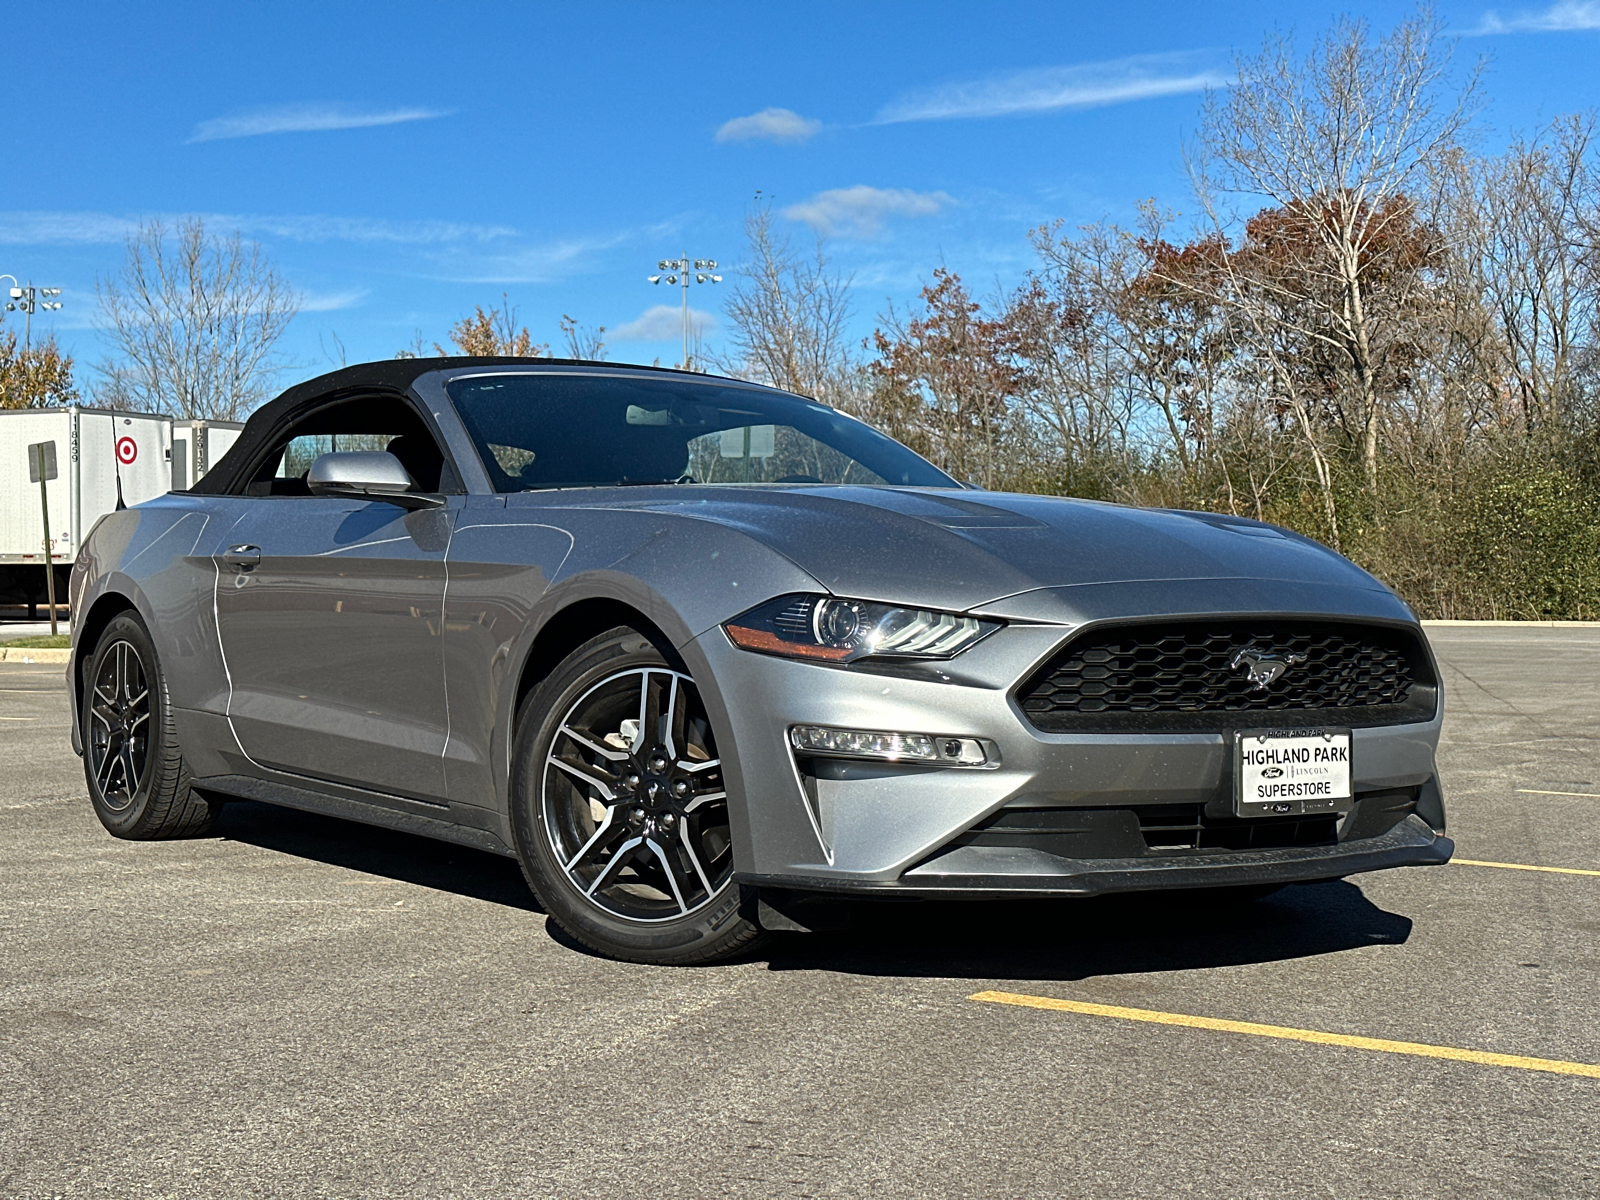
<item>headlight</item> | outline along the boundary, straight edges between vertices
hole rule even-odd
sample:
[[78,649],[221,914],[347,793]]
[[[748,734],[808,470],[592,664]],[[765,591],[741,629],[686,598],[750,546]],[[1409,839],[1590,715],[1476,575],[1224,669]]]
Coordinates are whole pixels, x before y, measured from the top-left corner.
[[962,652],[1001,626],[997,623],[964,616],[847,599],[812,595],[788,595],[759,606],[723,625],[728,637],[740,648],[791,657],[834,662],[848,662],[865,657],[948,658]]

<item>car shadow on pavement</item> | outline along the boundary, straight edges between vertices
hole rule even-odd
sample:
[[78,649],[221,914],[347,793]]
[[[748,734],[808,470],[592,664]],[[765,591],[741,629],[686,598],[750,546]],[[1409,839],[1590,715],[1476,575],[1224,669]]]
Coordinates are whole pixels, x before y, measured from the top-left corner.
[[1294,886],[1252,903],[1227,902],[1205,893],[1122,895],[1079,900],[854,903],[854,927],[844,932],[787,935],[758,953],[774,971],[827,971],[878,976],[1074,981],[1099,976],[1254,964],[1335,953],[1371,945],[1403,944],[1409,938],[1413,921],[1375,906],[1355,883],[1334,881]]
[[365,873],[534,912],[543,912],[514,860],[467,847],[333,817],[246,800],[229,800],[222,808],[212,830],[214,836]]
[[[1292,886],[1254,903],[1229,903],[1206,893],[1162,893],[1035,901],[857,901],[849,906],[855,925],[842,933],[780,934],[744,959],[777,971],[824,971],[877,976],[1071,981],[1100,976],[1240,965],[1301,958],[1409,940],[1412,920],[1376,907],[1351,881]],[[541,914],[514,860],[412,834],[253,801],[229,800],[216,820],[213,835],[280,853]],[[547,921],[548,936],[577,953],[594,954]]]

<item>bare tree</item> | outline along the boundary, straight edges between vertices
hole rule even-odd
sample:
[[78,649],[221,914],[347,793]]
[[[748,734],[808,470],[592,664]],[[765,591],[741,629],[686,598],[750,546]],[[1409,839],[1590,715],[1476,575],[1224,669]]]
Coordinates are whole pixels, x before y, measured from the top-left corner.
[[1478,73],[1452,92],[1446,80],[1450,54],[1438,19],[1426,8],[1374,42],[1365,22],[1342,19],[1298,62],[1286,37],[1270,38],[1259,56],[1237,60],[1237,77],[1225,92],[1208,94],[1189,167],[1204,214],[1218,231],[1231,227],[1234,215],[1223,208],[1224,195],[1266,197],[1297,227],[1293,234],[1321,252],[1304,260],[1296,280],[1263,276],[1234,295],[1260,296],[1265,288],[1290,301],[1255,313],[1252,320],[1294,320],[1300,335],[1329,346],[1351,380],[1362,467],[1368,492],[1376,493],[1383,359],[1391,339],[1404,333],[1402,304],[1378,312],[1370,302],[1374,250],[1395,220],[1414,218],[1439,160],[1453,148],[1470,119]]
[[427,350],[421,328],[414,330],[410,342],[395,354],[395,359],[415,359],[427,356]]
[[607,327],[580,327],[576,319],[564,313],[559,324],[566,341],[567,358],[585,361],[604,361],[607,355],[603,338]]
[[715,360],[721,369],[836,404],[849,395],[853,366],[844,331],[849,315],[849,281],[832,270],[819,238],[813,256],[806,258],[797,253],[786,236],[774,228],[770,206],[761,202],[746,216],[747,258],[739,267],[739,280],[730,291],[724,310],[731,329],[732,354]]
[[1069,464],[1084,464],[1125,450],[1125,439],[1132,415],[1128,402],[1130,367],[1128,331],[1119,316],[1120,299],[1136,272],[1132,241],[1113,225],[1089,225],[1065,236],[1058,225],[1036,229],[1029,235],[1043,266],[1011,299],[1005,319],[1021,324],[1033,369],[1024,401]]
[[1591,161],[1597,122],[1590,115],[1563,117],[1537,138],[1513,143],[1501,157],[1473,162],[1466,197],[1474,238],[1470,243],[1485,303],[1498,322],[1504,361],[1500,370],[1506,388],[1518,401],[1528,426],[1558,426],[1571,401],[1594,334],[1600,333],[1600,244],[1593,234],[1600,209],[1600,169]]
[[102,363],[102,398],[119,407],[169,413],[184,418],[239,420],[268,395],[278,363],[273,356],[274,347],[300,307],[300,297],[268,263],[260,246],[235,234],[225,237],[207,235],[202,219],[193,217],[170,232],[159,220],[142,225],[128,239],[122,273],[97,283],[102,326],[122,356]]
[[1059,432],[1068,452],[1079,459],[1124,460],[1136,446],[1158,461],[1170,455],[1178,464],[1180,499],[1193,489],[1200,455],[1213,450],[1214,405],[1227,346],[1226,325],[1209,283],[1225,245],[1215,236],[1179,248],[1166,239],[1171,216],[1145,203],[1136,233],[1103,223],[1082,227],[1073,235],[1062,235],[1060,226],[1039,228],[1029,235],[1043,267],[1016,302],[1041,309],[1048,317],[1037,320],[1039,333],[1025,339],[1040,386],[1029,400]]
[[[337,332],[330,330],[326,336],[319,334],[319,346],[322,350],[325,357],[338,368],[345,368],[348,364],[346,348]],[[332,350],[327,346],[330,340],[332,344]]]

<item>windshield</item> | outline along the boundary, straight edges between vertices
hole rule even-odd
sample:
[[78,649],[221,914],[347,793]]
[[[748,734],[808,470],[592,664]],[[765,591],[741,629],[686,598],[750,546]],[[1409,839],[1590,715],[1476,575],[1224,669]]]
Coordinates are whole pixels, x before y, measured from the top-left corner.
[[816,402],[772,391],[671,377],[638,377],[543,373],[470,377],[451,381],[446,389],[497,491],[512,492],[544,488],[666,483],[847,484],[956,487],[960,485],[909,449],[862,423]]

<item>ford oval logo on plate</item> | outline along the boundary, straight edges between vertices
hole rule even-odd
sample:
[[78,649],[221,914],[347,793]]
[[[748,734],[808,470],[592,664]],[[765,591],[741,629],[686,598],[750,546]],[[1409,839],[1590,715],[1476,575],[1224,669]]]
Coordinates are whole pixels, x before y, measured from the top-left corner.
[[1350,729],[1318,729],[1262,730],[1240,731],[1235,734],[1235,815],[1245,817],[1330,813],[1348,810],[1352,803],[1351,733]]

